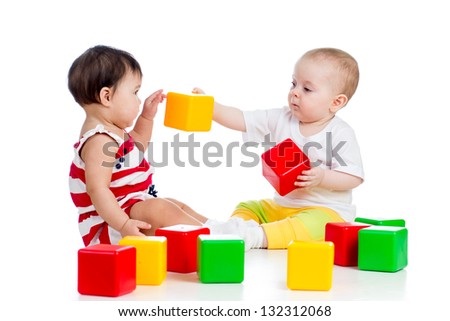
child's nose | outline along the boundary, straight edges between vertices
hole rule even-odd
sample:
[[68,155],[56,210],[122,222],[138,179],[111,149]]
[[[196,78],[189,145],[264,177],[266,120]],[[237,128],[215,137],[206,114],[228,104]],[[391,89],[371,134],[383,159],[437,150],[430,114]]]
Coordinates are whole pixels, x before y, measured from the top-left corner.
[[292,88],[291,91],[291,93],[294,97],[299,98],[300,96],[299,90],[296,88]]

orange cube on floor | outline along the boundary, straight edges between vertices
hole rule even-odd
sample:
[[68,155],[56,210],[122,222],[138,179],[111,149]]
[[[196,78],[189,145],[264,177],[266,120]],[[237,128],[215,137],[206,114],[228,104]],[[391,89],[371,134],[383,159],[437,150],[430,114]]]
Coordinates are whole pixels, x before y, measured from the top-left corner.
[[330,242],[317,241],[319,242],[293,241],[288,245],[287,266],[287,287],[292,290],[312,290],[327,291],[331,289],[332,285],[332,277],[334,257],[334,244]]
[[97,244],[78,250],[78,290],[80,294],[102,296],[109,296],[116,297],[133,291],[136,287],[136,247],[105,244]]
[[172,92],[168,92],[167,95],[165,116],[164,123],[165,126],[186,131],[208,131],[211,129],[214,106],[214,98],[211,96],[196,94],[183,94]]
[[123,245],[134,246],[136,249],[136,283],[139,285],[160,285],[166,277],[167,273],[167,241],[165,237],[153,236],[126,236],[119,241],[119,245]]

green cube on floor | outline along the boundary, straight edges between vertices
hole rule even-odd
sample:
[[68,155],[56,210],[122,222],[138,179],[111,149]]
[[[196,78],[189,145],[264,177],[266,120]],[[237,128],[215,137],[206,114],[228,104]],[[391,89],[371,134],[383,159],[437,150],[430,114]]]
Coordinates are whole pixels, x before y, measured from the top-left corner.
[[402,269],[407,266],[407,261],[408,233],[407,229],[403,227],[381,226],[373,226],[359,230],[358,235],[358,268],[362,270],[366,270],[386,272],[395,272]]
[[199,278],[202,283],[241,283],[244,279],[244,255],[245,257],[244,243],[243,239],[238,236],[232,235],[199,235],[197,240],[198,252],[198,267],[197,271]]
[[357,222],[362,223],[379,226],[390,226],[405,227],[405,220],[403,219],[384,219],[382,218],[378,219],[370,218],[356,217],[354,221]]

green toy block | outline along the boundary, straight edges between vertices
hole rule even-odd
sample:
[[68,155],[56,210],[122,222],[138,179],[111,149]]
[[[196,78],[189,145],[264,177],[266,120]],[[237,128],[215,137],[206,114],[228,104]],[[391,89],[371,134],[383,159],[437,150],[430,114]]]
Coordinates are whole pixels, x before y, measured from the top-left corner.
[[208,235],[199,235],[197,239],[198,253],[198,266],[197,271],[199,278],[202,283],[241,283],[244,279],[244,242],[242,238],[234,235]]
[[353,221],[357,222],[362,223],[379,226],[390,226],[405,227],[405,220],[403,219],[375,219],[358,217]]
[[366,270],[386,272],[395,272],[400,270],[407,266],[407,253],[408,233],[407,229],[403,227],[381,226],[372,226],[360,230],[358,234],[358,268],[362,270]]

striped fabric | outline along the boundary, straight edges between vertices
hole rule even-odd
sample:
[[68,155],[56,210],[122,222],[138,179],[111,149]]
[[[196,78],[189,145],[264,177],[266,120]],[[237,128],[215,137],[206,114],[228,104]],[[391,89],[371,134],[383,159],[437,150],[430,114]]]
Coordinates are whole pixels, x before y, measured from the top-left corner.
[[[84,134],[74,146],[74,158],[70,168],[69,179],[69,186],[72,199],[75,205],[78,209],[79,219],[79,229],[85,246],[101,243],[112,244],[117,244],[121,237],[120,233],[109,226],[96,211],[89,196],[86,191],[85,169],[85,165],[80,156],[81,149],[86,141],[95,134],[106,134],[112,138],[118,144],[119,148],[115,156],[115,160],[114,164],[104,166],[113,166],[112,176],[110,185],[110,189],[115,196],[121,208],[129,215],[129,211],[132,205],[140,201],[154,197],[148,194],[148,189],[152,182],[152,176],[153,170],[138,148],[134,144],[132,137],[128,135],[129,139],[125,141],[117,135],[104,129],[103,125],[100,125]],[[108,150],[105,145],[105,154]]]

